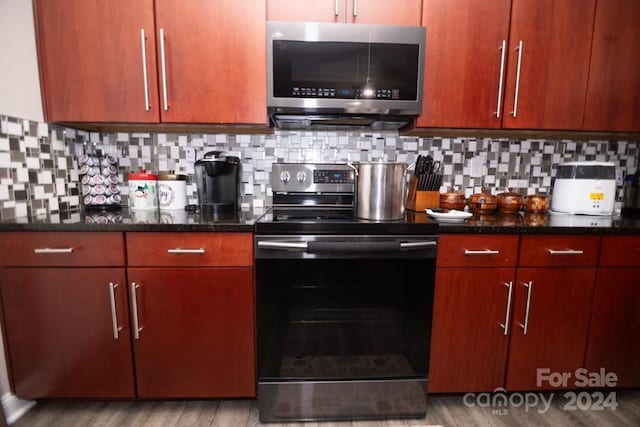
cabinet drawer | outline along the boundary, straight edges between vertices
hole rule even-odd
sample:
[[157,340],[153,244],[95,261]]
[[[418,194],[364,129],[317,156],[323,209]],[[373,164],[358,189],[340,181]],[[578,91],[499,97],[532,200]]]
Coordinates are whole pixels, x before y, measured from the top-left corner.
[[600,237],[592,236],[554,235],[556,236],[523,236],[521,240],[519,266],[565,266],[569,267],[586,266],[595,266],[598,262],[600,241]]
[[441,235],[439,239],[437,263],[437,267],[500,267],[515,266],[517,261],[518,241],[518,235],[465,235]]
[[199,233],[181,232],[131,232],[126,234],[128,266],[215,266],[253,266],[253,238],[251,233],[233,233],[203,232]]
[[0,234],[0,265],[11,266],[74,266],[78,267],[97,266],[125,266],[123,233],[113,232],[21,232],[4,232]]
[[600,264],[604,266],[640,266],[640,236],[604,236],[602,242]]

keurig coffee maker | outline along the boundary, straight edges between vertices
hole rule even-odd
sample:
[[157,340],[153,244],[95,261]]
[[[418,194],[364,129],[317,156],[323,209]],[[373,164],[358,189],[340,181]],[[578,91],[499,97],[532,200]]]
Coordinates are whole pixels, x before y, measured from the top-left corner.
[[205,213],[214,212],[224,212],[240,210],[241,164],[239,157],[229,156],[225,152],[217,151],[212,151],[204,154],[202,158],[195,163],[195,170],[200,210]]
[[624,199],[622,213],[623,216],[640,217],[640,169],[633,175],[628,175],[626,178],[624,188]]

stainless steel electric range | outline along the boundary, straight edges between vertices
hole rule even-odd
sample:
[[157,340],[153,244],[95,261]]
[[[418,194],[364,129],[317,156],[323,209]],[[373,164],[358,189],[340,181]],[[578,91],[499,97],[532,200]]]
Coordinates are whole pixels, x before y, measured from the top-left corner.
[[298,420],[335,420],[348,419],[419,418],[425,416],[438,225],[422,214],[407,213],[404,220],[389,222],[364,221],[354,218],[354,171],[346,164],[273,164],[272,176],[273,208],[255,223],[255,243],[258,341],[258,385],[260,421],[265,422],[284,422]]

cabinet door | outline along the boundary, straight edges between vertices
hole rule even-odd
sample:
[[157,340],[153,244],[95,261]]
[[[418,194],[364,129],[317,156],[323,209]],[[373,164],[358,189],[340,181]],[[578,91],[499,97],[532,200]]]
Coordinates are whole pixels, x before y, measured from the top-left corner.
[[[48,122],[80,121],[87,122],[158,122],[160,118],[159,111],[156,72],[153,0],[142,0],[134,2],[127,0],[92,1],[76,0],[63,0],[49,1],[39,0],[34,2],[34,9],[40,73],[45,114]],[[147,89],[148,105],[145,101],[145,80]],[[142,39],[141,30],[146,38]]]
[[173,268],[169,269],[131,268],[128,272],[130,292],[135,292],[135,302],[132,308],[140,329],[138,338],[134,334],[134,350],[138,396],[143,398],[232,397],[255,397],[255,349],[253,269],[235,269]]
[[583,121],[595,7],[595,0],[583,0],[578,6],[574,0],[519,0],[513,2],[512,8],[506,91],[503,114],[503,127],[523,129],[581,129]]
[[267,0],[267,20],[274,21],[291,21],[314,22],[344,22],[345,9],[347,0]]
[[383,0],[347,0],[346,21],[351,23],[393,25],[421,26],[421,0],[397,0],[393,1]]
[[[510,0],[486,0],[470,2],[465,0],[425,0],[423,4],[422,25],[426,27],[427,35],[424,85],[423,110],[417,121],[417,127],[501,128],[501,111],[504,86],[500,86],[501,72],[506,66],[506,52],[508,40]],[[505,54],[503,59],[503,41]]]
[[220,1],[198,0],[184,2],[169,0],[155,0],[158,45],[161,116],[162,122],[203,123],[267,124],[266,104],[266,17],[265,3],[252,0],[226,0]]
[[610,267],[599,269],[596,292],[594,300],[585,367],[591,372],[600,372],[601,368],[616,374],[618,379],[618,386],[625,387],[640,387],[640,318],[640,280],[640,268],[621,268]]
[[506,389],[510,391],[521,390],[553,389],[547,381],[537,385],[537,368],[548,368],[552,372],[572,374],[566,388],[573,388],[575,379],[574,374],[575,370],[583,366],[596,270],[595,268],[519,268],[517,275],[509,357],[507,368]]
[[435,292],[429,375],[429,392],[455,392],[490,391],[503,386],[508,344],[510,300],[515,274],[515,268],[438,268],[436,272],[436,287]]
[[640,80],[637,73],[640,68],[640,57],[637,53],[637,44],[640,39],[640,2],[624,0],[597,1],[590,70],[589,84],[587,94],[584,126],[584,130],[607,131],[640,131]]
[[[134,387],[126,287],[124,269],[112,268],[4,268],[1,287],[9,371],[15,394],[21,398],[134,398]],[[109,284],[118,285],[113,291],[112,301]]]

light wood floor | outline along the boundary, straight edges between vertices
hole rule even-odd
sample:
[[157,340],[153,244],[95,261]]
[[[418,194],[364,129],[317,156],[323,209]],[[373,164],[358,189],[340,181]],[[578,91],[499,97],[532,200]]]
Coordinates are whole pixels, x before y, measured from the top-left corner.
[[[199,401],[187,400],[183,401],[102,402],[39,402],[34,408],[15,423],[13,427],[55,427],[124,426],[198,427],[202,426],[237,427],[264,425],[259,423],[256,400],[217,400]],[[527,411],[522,407],[511,406],[506,408],[506,413],[499,413],[493,408],[470,407],[463,402],[463,395],[429,395],[427,418],[415,420],[389,420],[381,421],[266,424],[267,427],[293,426],[318,427],[356,426],[361,427],[422,426],[526,426],[530,425],[553,426],[595,426],[599,427],[614,426],[640,426],[640,390],[616,391],[618,407],[614,410],[594,411],[575,410],[570,411],[563,408],[567,402],[562,392],[554,393],[549,410],[545,413],[538,413],[543,408],[542,404]]]

